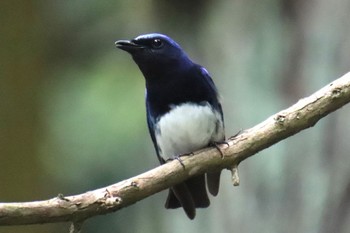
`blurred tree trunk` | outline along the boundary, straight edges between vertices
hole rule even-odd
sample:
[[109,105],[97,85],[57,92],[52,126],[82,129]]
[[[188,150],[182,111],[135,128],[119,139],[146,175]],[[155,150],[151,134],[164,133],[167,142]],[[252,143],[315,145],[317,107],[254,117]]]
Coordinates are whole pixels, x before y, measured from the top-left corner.
[[[20,1],[6,0],[0,2],[0,35],[1,45],[0,62],[1,66],[0,73],[0,202],[15,201],[19,201],[40,199],[45,196],[40,188],[41,169],[38,159],[38,145],[41,135],[40,114],[39,110],[40,104],[41,82],[44,77],[44,72],[46,64],[42,22],[39,17],[41,9],[36,6],[36,1]],[[37,227],[12,227],[10,232],[40,232]],[[0,232],[9,232],[9,229],[4,228],[0,228]],[[46,226],[39,228],[47,231],[50,227]]]

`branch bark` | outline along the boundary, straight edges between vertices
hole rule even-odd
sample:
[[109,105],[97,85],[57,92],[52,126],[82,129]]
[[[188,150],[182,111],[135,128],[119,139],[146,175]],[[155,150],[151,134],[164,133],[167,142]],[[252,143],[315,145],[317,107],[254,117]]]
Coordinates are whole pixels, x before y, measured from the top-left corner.
[[272,145],[305,129],[313,126],[322,118],[350,102],[350,72],[334,81],[307,98],[302,99],[289,108],[281,111],[252,128],[244,131],[240,134],[227,140],[227,144],[222,144],[220,148],[223,155],[215,148],[206,148],[189,156],[181,157],[184,167],[176,160],[163,165],[139,175],[109,186],[77,195],[64,197],[63,194],[49,200],[17,203],[0,203],[0,225],[20,225],[69,221],[73,222],[71,232],[79,232],[83,221],[94,216],[113,212],[130,205],[160,191],[168,188],[192,176],[212,170],[228,169],[232,171],[234,185],[238,185],[239,180],[237,167],[241,161]]

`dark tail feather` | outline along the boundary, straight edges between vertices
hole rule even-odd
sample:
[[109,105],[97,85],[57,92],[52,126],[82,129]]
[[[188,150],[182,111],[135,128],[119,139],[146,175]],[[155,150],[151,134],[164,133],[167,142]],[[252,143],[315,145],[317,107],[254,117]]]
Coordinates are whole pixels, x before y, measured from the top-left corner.
[[182,207],[184,208],[184,210],[189,218],[192,219],[195,217],[195,208],[201,208],[208,207],[210,203],[207,194],[205,184],[205,175],[201,175],[190,179],[169,189],[169,193],[165,205],[166,208],[170,209]]
[[186,214],[190,219],[194,219],[196,213],[195,209],[195,205],[190,192],[187,187],[185,183],[181,183],[177,185],[172,187],[169,191],[168,197],[165,204],[165,208],[170,209],[178,208],[182,206]]
[[211,172],[207,173],[207,179],[208,189],[210,193],[214,196],[216,196],[218,193],[219,189],[220,179],[221,171],[217,172]]
[[172,189],[169,189],[169,190],[166,202],[165,204],[165,208],[169,209],[173,209],[181,207],[181,205],[177,198],[176,197]]
[[208,207],[210,203],[207,193],[205,181],[205,175],[203,174],[204,175],[197,176],[190,179],[186,181],[185,182],[190,191],[190,192],[195,203],[195,207],[198,208],[203,208]]

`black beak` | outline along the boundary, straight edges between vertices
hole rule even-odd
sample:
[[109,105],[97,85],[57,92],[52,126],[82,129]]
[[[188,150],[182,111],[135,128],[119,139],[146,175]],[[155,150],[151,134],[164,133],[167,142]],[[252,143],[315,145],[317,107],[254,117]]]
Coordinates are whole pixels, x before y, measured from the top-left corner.
[[126,40],[119,40],[115,42],[116,47],[123,50],[128,52],[131,53],[137,50],[139,50],[145,48],[144,46],[137,44],[132,41]]

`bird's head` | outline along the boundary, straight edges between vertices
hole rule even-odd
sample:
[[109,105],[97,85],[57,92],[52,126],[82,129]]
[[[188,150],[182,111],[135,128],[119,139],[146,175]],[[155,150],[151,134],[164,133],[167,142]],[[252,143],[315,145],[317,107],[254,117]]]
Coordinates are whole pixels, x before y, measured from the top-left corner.
[[184,67],[191,62],[184,51],[182,49],[176,42],[169,37],[165,35],[157,33],[152,33],[150,34],[141,35],[131,40],[119,40],[115,42],[116,47],[125,51],[131,54],[134,60],[138,65],[145,76],[148,74],[152,75],[159,72],[163,70],[176,69],[180,67]]

